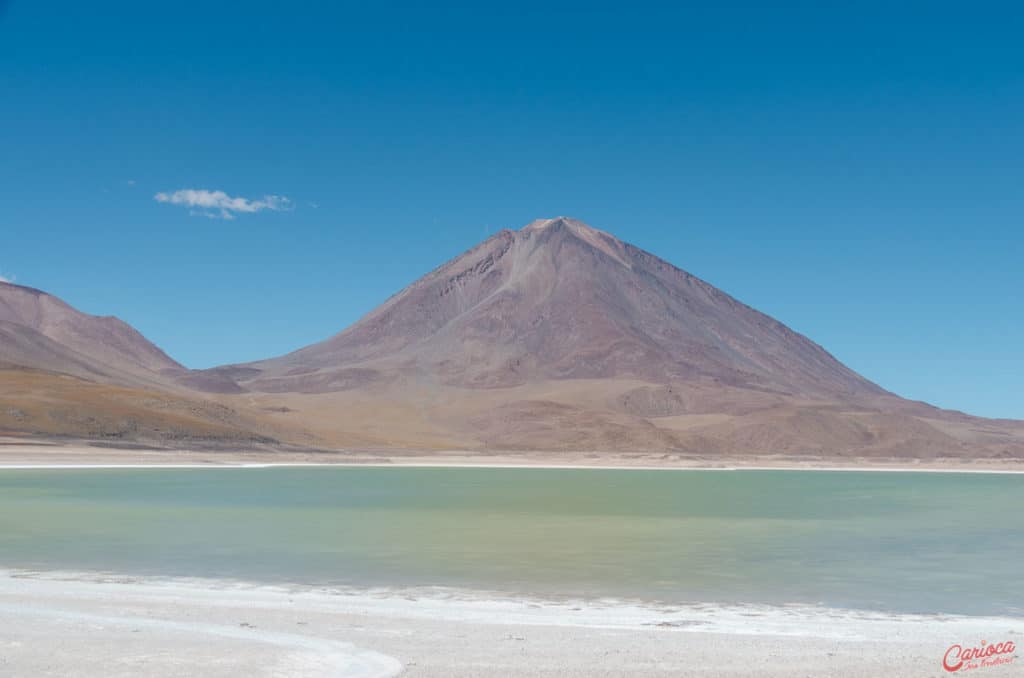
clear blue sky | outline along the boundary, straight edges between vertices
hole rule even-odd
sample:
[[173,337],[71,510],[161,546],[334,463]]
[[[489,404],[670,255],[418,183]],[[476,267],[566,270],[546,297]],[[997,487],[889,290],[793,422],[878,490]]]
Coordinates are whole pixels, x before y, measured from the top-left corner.
[[[55,293],[87,312],[118,315],[190,367],[274,356],[336,333],[406,284],[500,228],[520,226],[537,217],[572,215],[660,255],[812,337],[856,370],[902,395],[989,416],[1024,417],[1024,11],[1018,3],[673,3],[510,3],[483,10],[484,3],[406,6],[394,3],[298,2],[0,2],[0,275]],[[223,191],[251,211],[190,208],[170,200],[179,189]]]

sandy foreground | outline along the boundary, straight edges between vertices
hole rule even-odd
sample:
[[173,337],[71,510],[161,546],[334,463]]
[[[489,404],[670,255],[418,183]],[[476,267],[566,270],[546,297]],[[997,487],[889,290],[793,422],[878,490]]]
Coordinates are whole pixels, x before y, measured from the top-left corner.
[[0,436],[0,468],[117,466],[191,467],[303,465],[353,465],[544,468],[699,469],[772,469],[990,472],[1024,473],[1024,459],[969,459],[957,458],[913,459],[866,458],[862,457],[832,458],[797,456],[738,455],[727,457],[695,457],[671,454],[628,454],[608,452],[490,452],[390,450],[365,449],[329,451],[286,450],[156,449],[152,448],[95,446],[90,444],[36,441]]
[[[1003,618],[904,616],[809,607],[723,606],[658,606],[609,601],[550,601],[493,597],[446,590],[368,591],[274,587],[213,580],[176,580],[78,574],[0,571],[0,676],[395,676],[449,677],[548,676],[946,676],[941,663],[948,646],[1010,641],[1024,646],[1024,619]],[[1014,652],[1012,663],[978,667],[977,674],[996,677],[1024,674],[1024,665]]]

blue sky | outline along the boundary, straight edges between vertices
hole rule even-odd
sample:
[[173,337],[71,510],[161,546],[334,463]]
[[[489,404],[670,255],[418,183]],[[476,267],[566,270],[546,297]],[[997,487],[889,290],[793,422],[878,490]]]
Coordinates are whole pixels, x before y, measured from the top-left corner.
[[[810,336],[854,369],[902,395],[989,416],[1024,417],[1024,184],[1024,10],[1013,3],[671,3],[519,3],[484,9],[480,3],[425,5],[329,2],[34,2],[0,2],[0,275],[55,293],[87,312],[122,316],[181,362],[196,368],[277,355],[336,333],[406,284],[500,228],[520,226],[539,216],[572,215],[658,254]],[[225,192],[241,209],[189,208],[173,195],[183,189]]]

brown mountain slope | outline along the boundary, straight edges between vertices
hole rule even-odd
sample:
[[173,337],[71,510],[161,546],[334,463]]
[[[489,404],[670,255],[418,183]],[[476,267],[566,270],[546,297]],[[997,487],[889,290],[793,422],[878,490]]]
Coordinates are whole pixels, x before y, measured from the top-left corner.
[[144,374],[184,368],[128,325],[115,317],[97,317],[80,312],[56,297],[32,288],[0,282],[0,324],[9,328],[16,327],[36,333],[49,341],[39,341],[48,350],[45,356],[34,355],[32,343],[2,343],[0,358],[19,364],[41,363],[51,369],[61,367],[53,353],[57,346],[63,347],[69,365],[87,361],[91,368],[102,372],[104,368],[118,374]]
[[66,438],[156,443],[171,446],[217,443],[238,446],[274,443],[280,433],[254,415],[224,404],[167,392],[99,383],[70,375],[22,368],[0,367],[0,435],[25,435]]
[[171,358],[132,327],[118,318],[95,316],[81,312],[56,297],[36,289],[0,281],[0,363],[68,374],[95,381],[136,387],[230,393],[241,391],[234,382],[216,375],[187,369]]
[[286,403],[288,411],[267,416],[306,429],[333,444],[474,449],[665,451],[714,457],[741,454],[786,454],[908,456],[1024,456],[1024,427],[1018,422],[993,422],[900,399],[848,369],[814,342],[659,258],[570,218],[538,220],[518,231],[505,230],[421,278],[337,336],[279,358],[211,370],[213,376],[234,379],[251,393],[245,398],[265,408]]
[[[241,444],[266,443],[283,434],[259,419],[259,415],[231,405],[214,402],[187,389],[191,380],[207,387],[221,381],[205,375],[194,376],[126,323],[111,317],[98,317],[82,313],[57,298],[36,289],[0,282],[0,433],[161,442],[169,445],[200,441]],[[240,390],[233,382],[228,382],[231,390]]]

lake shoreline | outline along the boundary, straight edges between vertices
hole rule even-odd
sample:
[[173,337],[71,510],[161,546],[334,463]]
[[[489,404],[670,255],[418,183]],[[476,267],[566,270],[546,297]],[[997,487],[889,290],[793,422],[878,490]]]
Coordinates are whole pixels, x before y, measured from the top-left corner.
[[[943,655],[949,645],[1010,640],[1024,643],[1024,620],[1017,618],[895,614],[805,606],[644,604],[612,600],[550,600],[447,589],[353,589],[263,585],[239,581],[170,578],[27,570],[0,570],[0,625],[10,637],[4,659],[15,674],[37,675],[45,665],[53,675],[89,674],[89,667],[105,666],[105,676],[180,673],[200,665],[206,675],[272,675],[283,670],[293,675],[390,676],[547,676],[636,675],[641,676],[718,675],[878,675],[927,676],[939,674]],[[987,670],[986,675],[1009,675],[1019,667],[1012,664]],[[57,632],[62,640],[55,649],[41,640]]]
[[831,458],[800,456],[737,455],[728,457],[703,458],[678,455],[624,454],[601,452],[481,452],[378,450],[303,451],[189,449],[169,450],[140,447],[109,448],[88,445],[30,441],[0,437],[0,469],[92,468],[252,468],[340,466],[365,467],[446,468],[505,468],[639,470],[773,470],[986,473],[1024,473],[1024,459],[921,459]]

